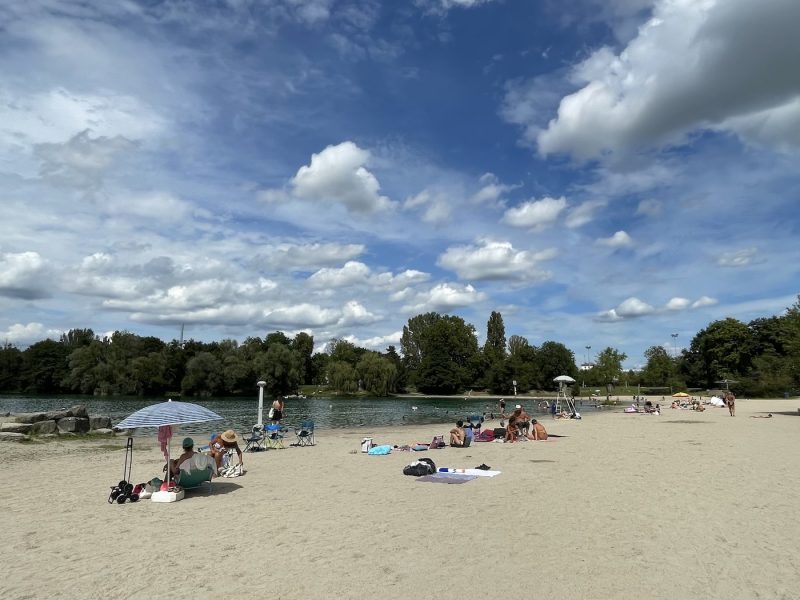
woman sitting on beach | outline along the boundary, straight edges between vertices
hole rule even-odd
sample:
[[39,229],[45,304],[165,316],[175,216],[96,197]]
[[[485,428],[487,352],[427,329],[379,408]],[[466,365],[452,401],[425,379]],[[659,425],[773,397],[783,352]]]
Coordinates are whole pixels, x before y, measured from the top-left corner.
[[453,447],[463,447],[466,433],[463,427],[463,420],[458,420],[455,427],[450,431],[450,445]]
[[516,441],[520,433],[518,428],[517,417],[513,413],[509,416],[508,423],[506,429],[506,434],[504,440],[505,442],[512,443]]

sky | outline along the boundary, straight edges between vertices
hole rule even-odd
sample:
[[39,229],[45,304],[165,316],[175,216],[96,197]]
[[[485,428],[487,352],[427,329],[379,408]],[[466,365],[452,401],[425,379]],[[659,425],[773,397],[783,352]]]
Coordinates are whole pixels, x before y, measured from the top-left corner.
[[800,3],[792,0],[211,0],[0,0],[0,340],[22,347],[74,328],[92,328],[98,335],[120,329],[170,340],[181,336],[206,341],[304,331],[313,334],[318,351],[333,337],[381,351],[398,342],[409,317],[429,311],[458,315],[474,325],[482,344],[491,311],[502,313],[507,336],[522,335],[536,346],[547,340],[563,342],[582,363],[609,346],[627,354],[626,367],[642,366],[646,348],[660,345],[676,353],[712,321],[732,316],[743,321],[782,313],[800,294],[800,35]]

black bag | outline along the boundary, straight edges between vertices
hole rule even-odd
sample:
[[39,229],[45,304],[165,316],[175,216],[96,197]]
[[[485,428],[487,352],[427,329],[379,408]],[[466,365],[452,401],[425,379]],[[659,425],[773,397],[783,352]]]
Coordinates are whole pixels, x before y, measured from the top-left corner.
[[506,429],[504,428],[494,428],[493,432],[494,434],[495,439],[502,439],[505,437],[506,433]]
[[406,466],[403,470],[404,475],[406,475],[418,477],[435,473],[436,471],[435,463],[430,458],[421,458],[420,460]]

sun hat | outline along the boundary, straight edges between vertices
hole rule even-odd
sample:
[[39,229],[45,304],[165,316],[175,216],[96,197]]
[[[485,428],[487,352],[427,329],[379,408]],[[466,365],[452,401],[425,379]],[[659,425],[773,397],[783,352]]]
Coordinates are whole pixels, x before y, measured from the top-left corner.
[[185,437],[182,443],[182,448],[185,449],[189,449],[193,447],[194,446],[194,442],[192,438],[188,437]]
[[517,409],[521,409],[522,408],[521,405],[517,404],[515,408]]
[[220,437],[223,441],[229,443],[233,443],[237,442],[237,438],[236,433],[232,430],[227,430],[221,434]]

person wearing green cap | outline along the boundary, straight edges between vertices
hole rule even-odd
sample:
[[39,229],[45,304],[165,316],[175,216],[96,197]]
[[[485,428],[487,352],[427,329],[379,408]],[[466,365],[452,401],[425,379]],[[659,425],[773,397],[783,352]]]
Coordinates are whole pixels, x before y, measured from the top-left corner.
[[189,437],[185,437],[182,443],[183,453],[177,458],[171,461],[172,462],[171,471],[173,477],[178,475],[180,471],[180,465],[186,460],[195,454],[194,447],[194,441]]

